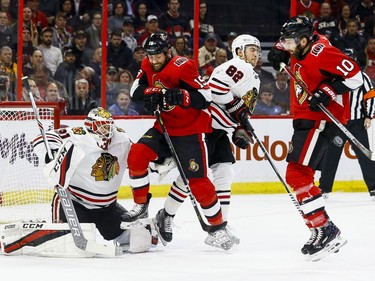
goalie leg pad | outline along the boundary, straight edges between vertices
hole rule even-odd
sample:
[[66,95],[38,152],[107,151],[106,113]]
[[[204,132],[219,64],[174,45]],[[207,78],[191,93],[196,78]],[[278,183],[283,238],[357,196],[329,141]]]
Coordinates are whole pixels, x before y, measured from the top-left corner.
[[125,229],[121,235],[114,239],[114,243],[121,246],[125,252],[136,253],[148,252],[152,244],[152,240],[153,238],[151,234],[150,230],[145,227],[141,226],[142,227],[136,227],[128,229]]
[[[94,257],[95,253],[86,252],[76,247],[71,234],[67,223],[51,223],[29,222],[21,222],[2,225],[0,229],[0,253],[2,254],[15,256],[18,255],[26,255],[48,257]],[[82,223],[81,225],[83,233],[88,240],[96,241],[96,229],[95,224]]]

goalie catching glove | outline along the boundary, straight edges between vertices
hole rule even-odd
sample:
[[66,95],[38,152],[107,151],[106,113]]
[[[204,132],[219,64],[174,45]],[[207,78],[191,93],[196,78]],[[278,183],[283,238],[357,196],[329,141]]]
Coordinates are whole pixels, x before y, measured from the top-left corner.
[[332,86],[326,83],[322,83],[314,94],[313,96],[309,97],[308,102],[309,104],[309,108],[313,111],[320,111],[319,105],[322,104],[327,107],[331,101],[335,99],[337,95],[336,95],[335,91]]

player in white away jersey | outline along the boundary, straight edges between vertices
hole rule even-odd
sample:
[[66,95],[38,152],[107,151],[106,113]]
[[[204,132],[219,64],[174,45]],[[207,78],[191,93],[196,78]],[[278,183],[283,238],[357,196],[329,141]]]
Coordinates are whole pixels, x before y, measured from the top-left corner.
[[[61,165],[63,171],[59,172],[59,183],[66,186],[71,195],[76,212],[80,223],[94,223],[105,240],[114,240],[120,244],[128,243],[129,234],[120,227],[123,217],[127,210],[117,202],[117,195],[124,173],[127,168],[127,159],[131,144],[130,140],[125,131],[115,126],[111,113],[100,107],[91,110],[86,118],[82,127],[64,128],[47,132],[46,135],[52,151],[59,155],[58,149],[69,141],[84,153],[78,160],[76,155],[67,155]],[[57,223],[66,222],[66,218],[57,192],[52,201],[52,214],[53,222]],[[40,135],[33,142],[36,152],[44,157],[45,152],[43,139]],[[71,165],[76,166],[70,179],[66,179],[61,176],[68,173]]]
[[[260,43],[258,39],[250,35],[240,35],[232,42],[233,58],[215,68],[208,82],[211,89],[213,102],[210,107],[213,120],[213,132],[207,135],[207,141],[209,149],[209,166],[210,166],[216,191],[221,205],[223,220],[227,222],[230,201],[231,189],[234,173],[232,165],[235,161],[227,133],[231,133],[233,143],[242,149],[246,149],[253,142],[251,130],[249,127],[247,119],[251,116],[255,105],[260,85],[260,81],[258,76],[254,69],[260,55]],[[172,219],[188,194],[180,177],[173,183],[163,209],[157,214],[155,219],[158,232],[163,243],[172,241]],[[212,237],[208,236],[204,242],[212,246],[219,246]],[[238,238],[230,234],[234,244],[239,242]]]

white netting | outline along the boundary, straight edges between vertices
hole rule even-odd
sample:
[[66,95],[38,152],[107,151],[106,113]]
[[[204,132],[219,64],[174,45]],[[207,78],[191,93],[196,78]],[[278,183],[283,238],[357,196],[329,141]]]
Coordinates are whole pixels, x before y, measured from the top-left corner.
[[[38,158],[34,152],[31,142],[40,132],[31,107],[19,108],[8,108],[0,106],[0,223],[24,220],[30,220],[43,219],[49,221],[51,220],[51,202],[53,195],[53,188],[48,185],[47,181],[42,172],[41,165],[44,162]],[[54,114],[54,108],[39,108],[39,115],[45,129],[53,128]]]

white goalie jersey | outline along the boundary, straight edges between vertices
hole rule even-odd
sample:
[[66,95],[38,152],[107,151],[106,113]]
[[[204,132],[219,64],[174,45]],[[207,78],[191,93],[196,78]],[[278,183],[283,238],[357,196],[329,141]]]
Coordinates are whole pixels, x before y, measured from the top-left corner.
[[[71,194],[73,200],[83,205],[89,209],[95,209],[104,207],[114,202],[117,198],[117,193],[127,166],[127,158],[130,148],[131,142],[128,136],[122,129],[116,128],[107,148],[103,149],[99,147],[94,137],[89,133],[85,127],[75,127],[71,128],[64,128],[56,130],[52,133],[48,132],[46,134],[47,139],[52,149],[56,146],[58,135],[64,143],[71,142],[74,146],[79,148],[83,153],[79,158],[72,156],[72,160],[68,158],[64,164],[64,169],[69,170],[69,165],[76,165],[74,172],[68,182],[67,187]],[[43,160],[46,152],[42,138],[34,140],[34,149]],[[59,171],[60,175],[65,171]],[[76,161],[80,161],[77,165]]]
[[252,65],[237,57],[235,57],[230,60],[216,67],[210,77],[208,82],[211,89],[212,97],[211,110],[213,121],[213,128],[226,130],[228,132],[232,132],[237,125],[237,122],[231,118],[224,105],[229,103],[236,97],[243,99],[244,101],[249,100],[254,93],[254,87],[256,90],[256,96],[259,91],[260,83],[259,78]]

